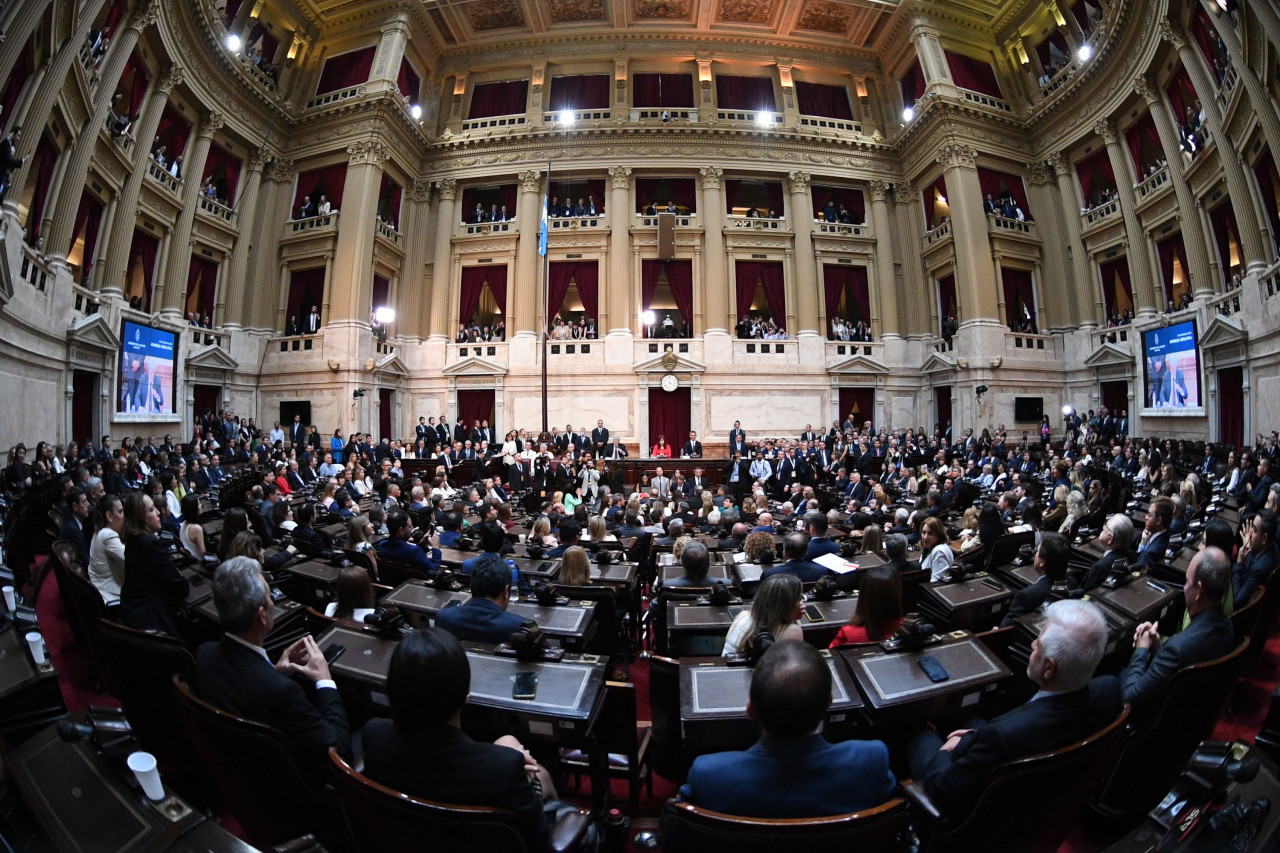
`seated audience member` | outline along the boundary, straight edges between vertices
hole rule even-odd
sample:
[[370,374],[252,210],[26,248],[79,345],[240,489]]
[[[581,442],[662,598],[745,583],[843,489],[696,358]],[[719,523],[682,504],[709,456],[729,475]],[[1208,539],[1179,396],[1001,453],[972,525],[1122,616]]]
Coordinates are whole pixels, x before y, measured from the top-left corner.
[[710,567],[710,555],[705,545],[697,541],[690,541],[684,547],[680,556],[681,565],[684,572],[683,576],[670,579],[663,582],[664,587],[705,587],[711,585],[707,577]]
[[470,576],[471,598],[462,605],[441,610],[435,617],[436,626],[447,630],[460,640],[497,644],[504,642],[524,624],[525,620],[518,615],[506,611],[510,598],[511,570],[496,554],[486,552],[474,558]]
[[1118,681],[1110,676],[1091,682],[1092,675],[1106,648],[1107,630],[1105,619],[1096,604],[1064,599],[1051,605],[1041,634],[1033,643],[1026,674],[1040,689],[1028,702],[974,729],[953,730],[945,741],[932,729],[919,733],[910,745],[910,766],[915,779],[922,780],[932,801],[943,815],[959,815],[979,798],[988,773],[1002,763],[1062,747],[1098,731],[1113,721],[1122,708]]
[[329,617],[363,623],[365,617],[375,611],[376,599],[371,579],[368,572],[364,568],[352,565],[342,568],[339,572],[336,583],[336,599],[327,605],[324,614]]
[[462,517],[460,513],[453,511],[444,514],[441,531],[438,538],[439,547],[455,549],[462,531]]
[[472,740],[461,728],[461,713],[469,694],[471,679],[469,661],[457,638],[437,627],[419,629],[400,641],[392,657],[386,680],[392,719],[375,718],[363,729],[364,775],[376,782],[411,796],[452,805],[498,807],[513,813],[529,850],[542,850],[547,826],[572,807],[559,803],[552,779],[515,738],[506,736],[491,744]]
[[835,542],[827,537],[828,523],[826,516],[820,511],[814,510],[804,514],[805,529],[811,537],[808,544],[807,552],[804,559],[811,561],[817,557],[826,554],[839,554],[840,546]]
[[1169,546],[1169,534],[1168,529],[1172,521],[1173,507],[1172,503],[1168,498],[1160,497],[1152,501],[1149,507],[1141,545],[1138,550],[1137,564],[1146,570],[1158,563],[1163,563],[1166,559],[1166,551]]
[[116,604],[120,597],[120,591],[125,573],[125,548],[119,536],[124,522],[123,504],[118,496],[108,494],[98,502],[98,509],[103,525],[96,533],[90,547],[90,558],[88,566],[89,579],[99,591],[108,606]]
[[1087,572],[1080,588],[1086,593],[1100,585],[1109,575],[1115,566],[1117,560],[1123,560],[1131,566],[1136,559],[1136,554],[1130,550],[1134,534],[1133,521],[1125,514],[1115,514],[1108,519],[1099,535],[1099,540],[1106,550]]
[[[225,633],[219,641],[205,643],[196,651],[199,691],[203,699],[231,713],[269,725],[281,731],[295,747],[301,770],[318,785],[323,781],[328,765],[327,750],[334,746],[348,761],[351,756],[350,732],[346,712],[321,650],[309,634],[302,637],[285,650],[273,666],[262,645],[274,626],[274,606],[259,563],[247,557],[234,557],[219,566],[212,583],[213,601]],[[315,684],[311,700],[295,676]]]
[[295,542],[311,546],[319,550],[327,550],[332,546],[327,534],[314,528],[316,505],[310,501],[300,505],[295,514],[295,526],[290,535]]
[[402,510],[395,510],[388,514],[387,519],[388,536],[378,543],[375,550],[379,559],[385,559],[415,567],[429,573],[437,572],[441,566],[441,558],[438,549],[433,548],[430,553],[409,540],[410,532],[410,521],[408,515]]
[[721,655],[729,660],[753,660],[763,653],[768,644],[784,640],[804,640],[801,628],[797,623],[803,612],[802,584],[793,574],[779,574],[764,580],[754,596],[750,610],[741,611],[730,626]]
[[858,643],[882,642],[895,634],[903,620],[903,599],[902,582],[897,570],[887,565],[880,565],[867,570],[862,578],[855,612],[846,625],[842,627],[829,645],[830,649],[845,644]]
[[1068,540],[1059,533],[1044,532],[1035,553],[1034,568],[1038,576],[1036,582],[1016,592],[1011,600],[1009,608],[1000,627],[1013,626],[1016,618],[1039,609],[1047,599],[1053,586],[1063,584],[1066,580],[1070,547]]
[[809,537],[804,532],[794,532],[787,535],[784,540],[784,555],[787,559],[785,563],[763,571],[762,579],[781,573],[793,574],[803,582],[810,583],[815,582],[827,572],[823,566],[812,562],[806,558],[809,546]]
[[573,545],[566,549],[562,557],[561,567],[555,579],[558,585],[573,586],[583,586],[591,584],[591,562],[586,549],[578,545]]
[[886,536],[884,540],[884,548],[887,559],[886,565],[898,572],[918,570],[920,565],[906,559],[908,541],[905,535],[898,533],[894,533]]
[[120,536],[125,546],[125,574],[120,596],[119,618],[124,625],[141,630],[153,630],[179,637],[178,614],[189,591],[189,582],[176,568],[167,550],[160,544],[155,535],[160,529],[160,515],[150,496],[132,491],[124,500],[124,520]]
[[375,546],[371,539],[374,531],[374,526],[369,516],[359,515],[347,520],[347,548],[362,553],[375,552]]
[[90,564],[90,539],[91,533],[89,529],[90,511],[90,502],[87,491],[82,487],[74,487],[66,498],[68,512],[60,530],[60,538],[73,544],[82,567],[87,568]]
[[192,492],[188,492],[180,501],[183,520],[180,527],[179,540],[185,551],[197,560],[203,559],[207,552],[203,527],[199,524],[199,496]]
[[[569,518],[561,519],[558,529],[559,544],[554,547],[545,554],[546,558],[554,558],[561,557],[567,548],[577,542],[581,534],[581,525]],[[503,543],[507,542],[504,531],[503,538]]]
[[921,567],[930,570],[930,581],[936,583],[941,581],[954,561],[955,556],[947,540],[945,527],[940,518],[930,517],[925,520],[920,533],[920,541],[922,554]]
[[[1202,550],[1212,547],[1218,548],[1225,554],[1230,555],[1235,546],[1236,538],[1235,532],[1230,524],[1224,520],[1217,518],[1213,518],[1204,525],[1198,549]],[[1228,583],[1224,592],[1222,604],[1223,612],[1229,616],[1234,612],[1234,592],[1232,583]],[[1190,613],[1184,611],[1179,630],[1184,630],[1190,623],[1191,617]]]
[[848,740],[833,745],[818,732],[831,701],[832,681],[830,670],[818,651],[800,641],[777,641],[765,652],[752,675],[747,712],[759,722],[763,733],[759,741],[746,752],[728,752],[699,756],[694,762],[679,796],[692,804],[723,813],[759,818],[807,818],[851,813],[881,804],[891,797],[897,784],[889,768],[888,749],[881,741]]
[[1169,682],[1180,669],[1224,656],[1233,649],[1233,631],[1230,619],[1223,611],[1222,600],[1230,582],[1231,564],[1226,554],[1217,547],[1208,547],[1194,555],[1187,572],[1183,590],[1190,624],[1162,644],[1156,622],[1138,624],[1134,636],[1134,647],[1129,664],[1121,676],[1122,700],[1131,705],[1135,714],[1142,714],[1163,694]]
[[1247,535],[1238,555],[1232,573],[1234,599],[1241,607],[1245,606],[1257,586],[1271,583],[1276,567],[1280,562],[1280,552],[1275,541],[1277,517],[1271,510],[1261,509],[1247,522]]

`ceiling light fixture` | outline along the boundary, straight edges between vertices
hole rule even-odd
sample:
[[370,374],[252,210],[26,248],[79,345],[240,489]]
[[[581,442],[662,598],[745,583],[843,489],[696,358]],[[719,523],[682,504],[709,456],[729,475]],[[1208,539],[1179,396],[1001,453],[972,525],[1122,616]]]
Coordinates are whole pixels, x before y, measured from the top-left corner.
[[233,33],[227,35],[226,42],[226,46],[229,51],[233,53],[238,53],[242,46],[242,42],[239,36]]
[[914,107],[912,105],[908,105],[903,109],[902,116],[904,122],[910,122],[914,119],[915,115]]

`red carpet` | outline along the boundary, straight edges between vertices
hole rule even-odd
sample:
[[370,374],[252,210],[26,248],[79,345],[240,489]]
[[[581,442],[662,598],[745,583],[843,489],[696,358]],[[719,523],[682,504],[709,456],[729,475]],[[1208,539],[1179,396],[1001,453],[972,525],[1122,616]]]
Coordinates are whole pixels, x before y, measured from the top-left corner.
[[36,601],[37,618],[52,662],[59,675],[58,682],[64,703],[70,713],[74,714],[86,711],[92,705],[119,707],[119,703],[113,697],[99,691],[99,682],[88,650],[78,642],[70,626],[60,593],[56,576],[51,570],[44,579]]

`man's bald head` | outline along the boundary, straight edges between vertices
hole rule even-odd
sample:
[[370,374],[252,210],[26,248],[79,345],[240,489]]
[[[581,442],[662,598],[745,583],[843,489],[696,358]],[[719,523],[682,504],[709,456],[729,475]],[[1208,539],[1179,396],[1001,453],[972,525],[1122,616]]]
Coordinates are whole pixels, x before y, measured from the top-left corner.
[[801,641],[779,641],[770,646],[755,667],[750,686],[749,711],[767,733],[776,737],[800,737],[815,731],[821,723],[831,701],[832,681],[831,671],[816,649]]

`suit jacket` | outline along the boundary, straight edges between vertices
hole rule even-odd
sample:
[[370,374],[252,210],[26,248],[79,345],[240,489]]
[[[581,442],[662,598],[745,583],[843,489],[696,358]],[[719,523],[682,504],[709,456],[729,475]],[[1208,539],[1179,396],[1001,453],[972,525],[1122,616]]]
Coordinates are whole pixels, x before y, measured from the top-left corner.
[[671,489],[671,478],[664,476],[660,477],[655,477],[650,481],[650,485],[656,492],[659,497],[665,498],[670,495]]
[[701,441],[686,441],[683,446],[681,452],[683,456],[694,457],[700,457],[704,454]]
[[966,734],[950,752],[939,750],[928,758],[922,776],[931,798],[943,814],[955,814],[974,803],[982,792],[988,773],[1000,764],[1023,757],[1056,749],[1084,738],[1112,723],[1122,707],[1119,684],[1114,677],[1097,678],[1086,687],[1069,693],[1053,693],[1039,696]]
[[1152,536],[1148,541],[1147,546],[1140,551],[1137,561],[1138,565],[1149,568],[1158,563],[1163,563],[1166,558],[1165,554],[1169,546],[1169,535],[1166,530]]
[[1134,649],[1128,666],[1123,673],[1121,684],[1123,701],[1132,705],[1135,713],[1145,712],[1166,689],[1169,681],[1180,669],[1224,656],[1234,647],[1233,630],[1230,620],[1219,607],[1212,607],[1194,616],[1187,627],[1167,640],[1154,654],[1151,649]]
[[807,818],[850,813],[879,805],[891,797],[897,782],[889,768],[887,747],[880,741],[850,740],[832,744],[816,733],[794,738],[777,738],[765,735],[747,751],[708,754],[696,758],[680,791],[681,798],[701,807],[728,814],[760,818]]
[[433,548],[430,554],[419,546],[404,539],[387,538],[378,542],[375,547],[379,557],[415,567],[430,572],[438,570],[441,565],[440,552]]
[[598,448],[602,448],[609,443],[609,430],[606,428],[598,428],[593,429],[591,436],[591,441],[594,446]]
[[761,581],[773,575],[787,573],[795,575],[804,583],[815,582],[827,572],[823,566],[806,560],[790,560],[778,566],[765,570],[762,575]]
[[840,547],[837,543],[830,539],[825,537],[814,537],[810,539],[807,554],[806,552],[805,561],[813,561],[816,557],[828,554],[840,554]]
[[469,641],[495,644],[504,642],[524,624],[524,618],[516,614],[503,610],[492,600],[473,597],[464,604],[439,611],[435,618],[436,627],[446,629],[461,641]]
[[90,564],[89,546],[87,534],[81,522],[69,515],[62,524],[60,532],[60,538],[69,541],[75,546],[76,552],[80,559],[82,567],[87,571]]
[[1113,549],[1103,554],[1088,571],[1080,587],[1082,591],[1087,592],[1100,585],[1112,571],[1116,560],[1123,558],[1129,561],[1132,566],[1137,556],[1132,552]]
[[1251,553],[1244,562],[1237,562],[1233,568],[1233,582],[1234,600],[1238,608],[1246,605],[1253,591],[1258,585],[1267,583],[1280,561],[1280,550],[1274,542],[1257,554]]
[[1269,495],[1270,489],[1274,479],[1269,475],[1261,477],[1250,491],[1248,500],[1250,505],[1255,510],[1259,510],[1263,508]]
[[1009,609],[1001,623],[1001,627],[1007,627],[1013,625],[1016,618],[1038,609],[1042,606],[1047,598],[1052,586],[1052,580],[1045,574],[1039,578],[1036,582],[1016,592],[1011,601]]
[[120,596],[120,621],[127,626],[141,630],[157,630],[178,638],[182,636],[178,627],[177,614],[189,591],[189,582],[175,567],[169,555],[153,535],[139,533],[126,541],[126,570]]
[[351,754],[350,730],[345,709],[338,691],[328,688],[315,690],[312,701],[299,683],[277,671],[262,654],[226,635],[218,641],[203,644],[196,652],[200,696],[218,707],[242,717],[269,725],[281,731],[296,748],[301,771],[318,785],[324,781],[328,763],[327,750],[333,746],[349,761]]
[[745,431],[741,429],[737,429],[735,430],[731,430],[729,434],[729,442],[732,447],[736,442],[741,441],[745,447]]
[[744,440],[738,439],[731,439],[729,447],[729,454],[731,458],[735,453],[744,457],[747,455],[747,448]]
[[407,737],[400,734],[389,718],[375,718],[366,725],[363,732],[364,774],[374,781],[411,796],[454,805],[498,807],[515,812],[522,832],[531,850],[540,849],[545,828],[542,801],[529,783],[522,756],[508,747],[474,741],[458,728],[446,725],[434,727]]

